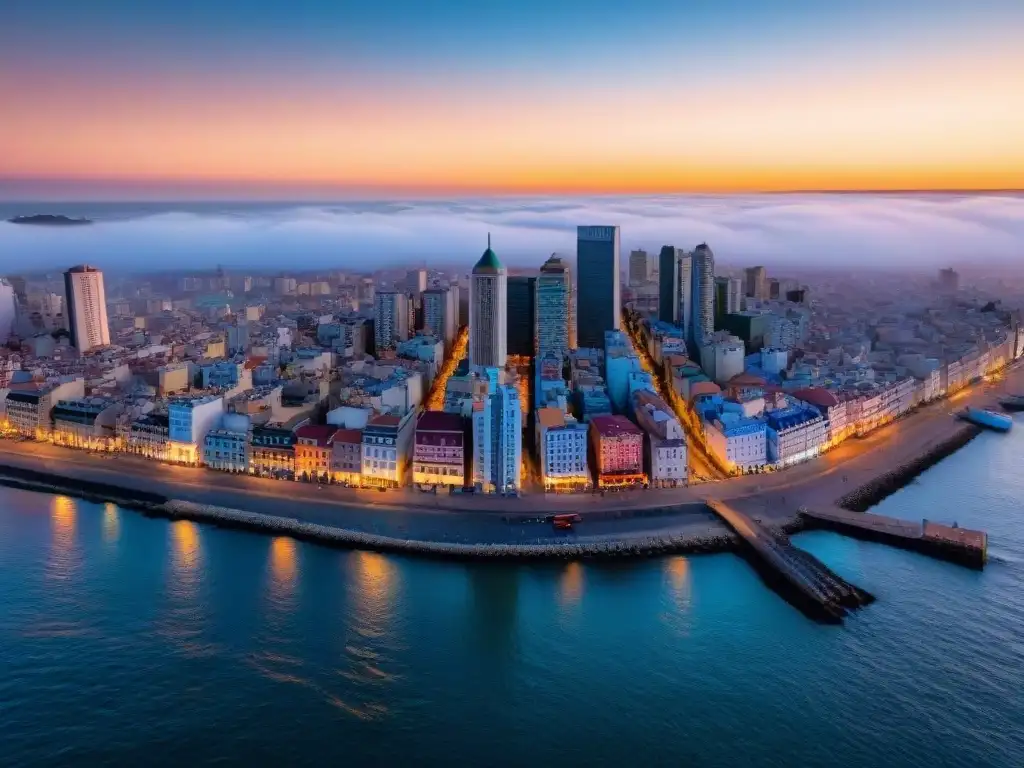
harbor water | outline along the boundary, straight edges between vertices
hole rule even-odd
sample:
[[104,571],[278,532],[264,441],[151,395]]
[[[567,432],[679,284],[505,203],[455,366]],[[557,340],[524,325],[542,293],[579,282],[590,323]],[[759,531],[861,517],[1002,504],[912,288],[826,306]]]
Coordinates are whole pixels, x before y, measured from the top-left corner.
[[1020,767],[1024,736],[1024,429],[984,434],[873,510],[900,517],[944,520],[990,532],[990,564],[981,572],[829,533],[800,534],[794,541],[879,600],[838,627],[813,624],[764,586],[744,561],[732,555],[673,557],[619,563],[505,564],[446,562],[335,550],[278,538],[145,517],[118,507],[0,488],[0,744],[6,765],[391,764],[757,766]]

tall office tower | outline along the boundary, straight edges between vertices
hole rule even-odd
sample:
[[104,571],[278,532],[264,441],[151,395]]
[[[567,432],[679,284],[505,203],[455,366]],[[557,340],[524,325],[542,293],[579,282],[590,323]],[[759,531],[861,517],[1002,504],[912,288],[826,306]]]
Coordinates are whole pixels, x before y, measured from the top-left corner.
[[772,300],[780,299],[782,294],[780,281],[775,278],[769,278],[767,282],[767,299]]
[[944,293],[957,293],[959,286],[959,275],[953,268],[944,268],[939,271],[939,289]]
[[469,324],[470,329],[469,350],[470,365],[480,368],[503,368],[506,362],[507,285],[507,272],[492,249],[488,234],[488,247],[472,270],[470,291]]
[[745,269],[745,296],[752,297],[761,300],[768,300],[768,286],[766,270],[764,266],[753,266]]
[[692,315],[690,331],[690,338],[698,348],[702,345],[706,336],[710,335],[714,329],[714,255],[706,243],[701,243],[692,253]]
[[534,334],[536,277],[530,276],[512,276],[507,279],[506,307],[507,315],[507,354],[530,357],[534,354],[535,342]]
[[742,303],[744,292],[744,283],[742,279],[737,277],[715,277],[715,329],[724,327],[724,319],[726,315],[739,313],[742,309]]
[[577,291],[576,314],[577,342],[579,347],[603,348],[605,331],[619,329],[621,309],[619,251],[620,232],[618,226],[579,226],[578,230],[577,247]]
[[103,276],[101,271],[88,265],[82,265],[71,268],[64,273],[65,285],[64,311],[72,345],[82,354],[96,347],[110,345],[110,340]]
[[424,333],[435,337],[443,341],[446,346],[453,341],[456,327],[456,318],[450,288],[431,288],[424,291],[422,295],[423,315],[424,319],[423,326]]
[[659,319],[679,326],[687,337],[691,319],[692,267],[692,259],[689,253],[673,246],[663,246],[659,255]]
[[409,338],[410,319],[409,314],[409,300],[405,294],[397,291],[382,291],[376,293],[374,300],[374,336],[377,354],[385,350],[394,349],[399,341],[403,341]]
[[427,270],[422,268],[407,271],[405,292],[413,295],[418,298],[427,288]]
[[485,395],[478,395],[473,402],[472,422],[473,448],[473,482],[482,486],[487,492],[504,492],[517,489],[521,486],[522,416],[517,388],[512,385],[496,385],[498,371],[492,368],[487,373],[490,383],[490,391]]
[[630,287],[634,287],[644,285],[650,282],[651,278],[651,266],[649,257],[646,251],[642,250],[634,250],[630,253],[629,262],[629,283]]
[[549,353],[557,354],[561,359],[567,355],[570,348],[569,318],[570,298],[570,275],[567,265],[554,253],[542,266],[536,284],[535,313],[536,341],[535,354],[538,359]]
[[15,288],[5,280],[0,277],[0,345],[6,344],[13,332],[17,315],[17,301]]

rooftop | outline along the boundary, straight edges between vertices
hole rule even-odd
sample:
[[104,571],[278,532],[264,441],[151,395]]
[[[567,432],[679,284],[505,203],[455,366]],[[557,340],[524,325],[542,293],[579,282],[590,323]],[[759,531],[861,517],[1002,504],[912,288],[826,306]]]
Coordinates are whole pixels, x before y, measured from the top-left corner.
[[462,432],[464,427],[462,418],[459,414],[447,413],[440,411],[426,411],[419,417],[416,427],[417,431],[424,430],[439,431]]
[[626,417],[621,415],[615,415],[603,414],[601,415],[595,415],[590,422],[594,429],[603,437],[611,438],[627,435],[634,435],[642,438],[642,431]]
[[498,273],[504,271],[504,268],[494,252],[491,248],[490,236],[488,233],[488,246],[472,270],[474,274],[479,274]]

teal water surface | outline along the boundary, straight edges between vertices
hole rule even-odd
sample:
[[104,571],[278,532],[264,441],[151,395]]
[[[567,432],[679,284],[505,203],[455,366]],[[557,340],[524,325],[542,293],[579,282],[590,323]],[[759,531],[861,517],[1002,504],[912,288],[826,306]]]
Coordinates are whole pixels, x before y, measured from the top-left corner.
[[730,555],[675,557],[618,564],[510,565],[451,563],[336,550],[187,523],[148,519],[117,507],[0,488],[0,750],[5,765],[363,764],[775,766],[1022,766],[1024,756],[1024,421],[1012,435],[984,435],[876,509],[900,517],[951,520],[990,531],[992,563],[980,573],[898,550],[823,533],[800,535],[796,542],[880,599],[839,628],[815,625],[765,588],[744,561]]

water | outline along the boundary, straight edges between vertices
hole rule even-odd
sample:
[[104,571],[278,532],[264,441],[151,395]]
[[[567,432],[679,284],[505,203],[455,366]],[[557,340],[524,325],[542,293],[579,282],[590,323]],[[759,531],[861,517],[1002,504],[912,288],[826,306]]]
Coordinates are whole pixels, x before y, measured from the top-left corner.
[[1024,516],[1024,422],[1009,436],[985,435],[880,506],[888,514],[949,520],[990,530],[992,562],[982,574],[918,555],[823,533],[800,535],[797,542],[880,599],[839,628],[814,625],[762,585],[744,562],[730,555],[667,558],[626,564],[510,565],[448,563],[335,550],[186,523],[151,520],[114,507],[0,488],[0,745],[6,765],[346,764],[589,764],[724,766],[1019,766],[1024,749]]

